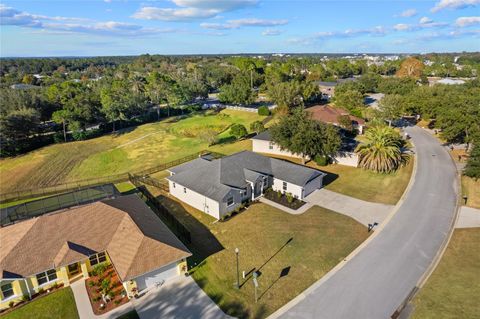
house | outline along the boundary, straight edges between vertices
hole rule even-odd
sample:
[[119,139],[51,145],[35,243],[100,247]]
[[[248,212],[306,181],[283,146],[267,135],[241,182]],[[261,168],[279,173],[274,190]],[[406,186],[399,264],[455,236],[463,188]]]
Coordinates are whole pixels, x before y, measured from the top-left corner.
[[[303,157],[299,154],[293,153],[287,150],[282,150],[271,138],[269,131],[265,131],[257,135],[252,138],[252,148],[253,152],[283,156],[298,158]],[[334,163],[348,166],[357,167],[358,165],[358,155],[354,153],[352,147],[349,145],[342,145],[342,149],[331,159]]]
[[364,129],[365,125],[365,121],[358,117],[352,115],[347,111],[341,108],[335,107],[328,105],[317,105],[306,109],[306,111],[311,113],[313,119],[317,120],[324,123],[331,124],[336,126],[340,126],[339,120],[341,116],[348,116],[352,123],[353,128],[357,130],[359,134],[363,134]]
[[290,193],[298,199],[303,199],[312,192],[322,186],[323,178],[326,174],[313,169],[281,160],[271,158],[249,151],[244,151],[218,159],[211,160],[203,157],[169,169],[171,175],[167,178],[169,185],[169,191],[171,195],[188,204],[218,219],[222,218],[246,202],[257,199],[268,188],[285,193]]
[[110,199],[51,213],[0,228],[0,309],[7,308],[11,302],[18,302],[25,296],[31,296],[42,290],[46,290],[57,284],[63,284],[67,286],[74,281],[87,278],[93,267],[100,263],[112,263],[130,298],[134,287],[139,291],[149,289],[157,282],[175,277],[184,272],[186,265],[186,258],[192,254],[136,194]]

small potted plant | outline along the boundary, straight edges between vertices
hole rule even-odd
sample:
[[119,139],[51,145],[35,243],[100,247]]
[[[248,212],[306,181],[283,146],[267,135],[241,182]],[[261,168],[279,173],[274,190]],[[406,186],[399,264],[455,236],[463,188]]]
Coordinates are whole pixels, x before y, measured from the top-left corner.
[[131,290],[132,294],[135,298],[138,298],[139,297],[138,293],[138,289],[135,287],[134,286]]

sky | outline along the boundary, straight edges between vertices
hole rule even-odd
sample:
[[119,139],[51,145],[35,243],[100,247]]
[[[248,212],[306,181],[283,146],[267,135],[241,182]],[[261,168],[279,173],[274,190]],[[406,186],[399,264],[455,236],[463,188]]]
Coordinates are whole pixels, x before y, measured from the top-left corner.
[[455,0],[417,1],[372,0],[334,1],[314,0],[308,1],[276,0],[106,0],[22,1],[2,0],[0,7],[0,56],[5,57],[128,55],[147,54],[225,54],[248,53],[416,53],[441,52],[480,51],[480,0]]

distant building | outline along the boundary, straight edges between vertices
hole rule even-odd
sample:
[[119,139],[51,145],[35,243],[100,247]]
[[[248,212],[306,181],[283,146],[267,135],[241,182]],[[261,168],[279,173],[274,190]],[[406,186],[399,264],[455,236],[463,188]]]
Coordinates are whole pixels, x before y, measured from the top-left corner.
[[318,105],[305,109],[312,114],[312,118],[321,122],[334,125],[336,126],[340,126],[339,119],[342,116],[348,116],[352,122],[352,125],[354,129],[358,130],[359,134],[363,134],[365,124],[364,120],[358,117],[352,115],[347,111],[341,108],[335,107],[328,105]]

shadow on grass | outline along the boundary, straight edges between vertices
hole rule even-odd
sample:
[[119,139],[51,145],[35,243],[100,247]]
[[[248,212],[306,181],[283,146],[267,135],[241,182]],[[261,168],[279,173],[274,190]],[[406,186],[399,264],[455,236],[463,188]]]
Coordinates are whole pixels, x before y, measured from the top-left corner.
[[158,195],[157,198],[169,211],[169,212],[187,228],[191,236],[191,244],[187,245],[193,255],[188,260],[189,267],[194,267],[200,264],[207,257],[224,249],[224,248],[214,235],[210,231],[208,227],[198,220],[192,215],[181,205],[177,202],[163,195]]
[[291,266],[286,266],[288,267],[283,268],[280,273],[278,277],[267,287],[259,297],[258,300],[262,299],[262,298],[277,282],[282,278],[288,276],[289,272],[290,272]]
[[323,172],[327,174],[323,179],[323,187],[328,185],[335,181],[339,176],[338,174],[327,172]]
[[266,265],[277,255],[290,243],[293,241],[293,237],[291,237],[270,257],[260,266],[249,271],[244,280],[243,283],[240,284],[240,287],[242,287],[253,277],[253,273],[256,272],[260,277],[261,275],[261,269]]

